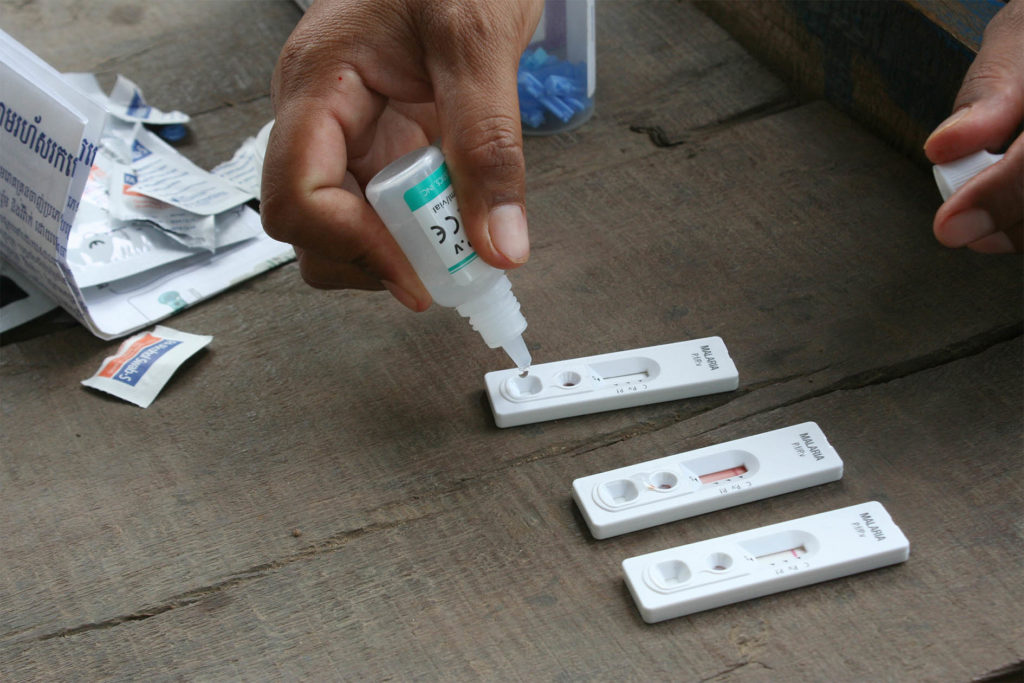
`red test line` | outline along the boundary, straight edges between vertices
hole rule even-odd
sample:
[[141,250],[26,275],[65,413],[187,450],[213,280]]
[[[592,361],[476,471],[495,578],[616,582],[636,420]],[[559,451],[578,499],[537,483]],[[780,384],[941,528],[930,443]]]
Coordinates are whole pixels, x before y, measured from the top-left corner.
[[746,467],[742,465],[739,466],[699,476],[700,482],[705,484],[719,481],[743,474],[748,471]]

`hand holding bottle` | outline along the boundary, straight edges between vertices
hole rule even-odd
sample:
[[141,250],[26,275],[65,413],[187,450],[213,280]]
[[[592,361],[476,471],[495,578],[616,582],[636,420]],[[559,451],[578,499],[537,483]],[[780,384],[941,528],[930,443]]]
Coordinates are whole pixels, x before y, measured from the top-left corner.
[[483,260],[500,269],[513,268],[527,261],[529,249],[525,211],[525,170],[515,82],[519,58],[543,11],[541,0],[450,0],[440,3],[429,0],[322,0],[311,7],[283,48],[272,83],[275,117],[264,164],[261,214],[268,235],[295,245],[302,277],[314,287],[379,289],[382,285],[412,310],[426,310],[432,299],[398,246],[361,193],[367,182],[382,168],[405,153],[441,139],[471,242]]

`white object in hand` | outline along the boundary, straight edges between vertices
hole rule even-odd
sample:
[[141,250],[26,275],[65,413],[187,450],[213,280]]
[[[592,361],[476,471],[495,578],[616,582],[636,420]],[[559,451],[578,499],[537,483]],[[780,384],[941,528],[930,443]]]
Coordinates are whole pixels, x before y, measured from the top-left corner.
[[933,171],[936,182],[944,201],[948,200],[954,193],[980,172],[1001,160],[1004,155],[1000,154],[995,154],[982,150],[952,162],[934,166]]

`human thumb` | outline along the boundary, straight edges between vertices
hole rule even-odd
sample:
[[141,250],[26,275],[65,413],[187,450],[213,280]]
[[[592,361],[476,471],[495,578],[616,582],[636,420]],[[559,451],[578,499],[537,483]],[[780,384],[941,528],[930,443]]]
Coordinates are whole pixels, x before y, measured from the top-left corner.
[[529,243],[525,204],[525,166],[516,81],[519,57],[535,26],[539,11],[534,16],[530,3],[470,3],[461,7],[456,23],[460,28],[450,32],[456,37],[428,47],[428,67],[433,84],[444,153],[450,169],[467,232],[474,247],[485,261],[496,267],[506,269],[522,265],[529,257]]
[[1024,0],[1013,0],[994,17],[986,28],[981,48],[976,58],[968,70],[954,104],[954,113],[933,132],[925,143],[925,153],[934,164],[941,164],[950,162],[982,149],[998,151],[1011,139],[1024,118],[1024,46],[1021,41],[1024,31]]

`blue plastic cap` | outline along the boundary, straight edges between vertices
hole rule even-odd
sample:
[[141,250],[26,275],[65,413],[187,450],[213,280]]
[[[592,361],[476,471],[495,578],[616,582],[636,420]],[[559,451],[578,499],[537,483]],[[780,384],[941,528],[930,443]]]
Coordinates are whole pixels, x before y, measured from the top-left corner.
[[548,53],[541,47],[526,50],[521,58],[517,78],[517,88],[520,101],[521,119],[524,124],[532,128],[543,126],[548,115],[567,123],[574,115],[587,109],[592,102],[586,96],[587,71],[586,64],[566,62]]
[[170,124],[156,127],[157,134],[163,139],[169,142],[177,142],[185,138],[187,134],[187,128],[181,124]]

